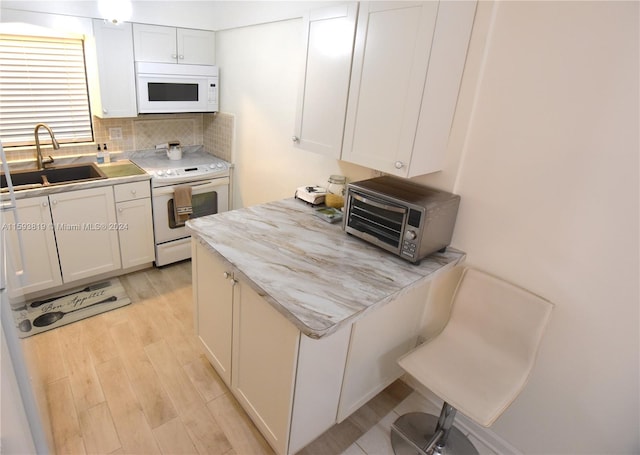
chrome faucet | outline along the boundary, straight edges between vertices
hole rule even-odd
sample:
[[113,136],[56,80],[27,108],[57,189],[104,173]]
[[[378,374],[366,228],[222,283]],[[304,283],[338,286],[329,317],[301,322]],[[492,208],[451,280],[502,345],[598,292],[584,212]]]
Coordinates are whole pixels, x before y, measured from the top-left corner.
[[50,164],[54,162],[53,157],[49,156],[47,160],[43,160],[40,144],[39,138],[38,131],[40,127],[44,127],[48,132],[50,136],[52,141],[53,150],[57,150],[61,147],[56,139],[53,132],[49,126],[43,123],[40,123],[35,126],[34,132],[36,145],[37,161],[37,170],[43,170],[45,164]]

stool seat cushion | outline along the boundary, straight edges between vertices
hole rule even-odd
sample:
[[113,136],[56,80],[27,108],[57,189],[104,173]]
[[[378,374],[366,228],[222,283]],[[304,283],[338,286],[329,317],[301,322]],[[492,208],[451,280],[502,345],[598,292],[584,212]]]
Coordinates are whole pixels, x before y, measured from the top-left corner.
[[478,423],[486,427],[490,426],[514,400],[526,384],[534,363],[539,344],[552,309],[552,303],[523,289],[480,271],[468,268],[463,273],[453,298],[451,317],[442,333],[432,340],[418,347],[399,360],[400,366],[415,379],[452,406]]

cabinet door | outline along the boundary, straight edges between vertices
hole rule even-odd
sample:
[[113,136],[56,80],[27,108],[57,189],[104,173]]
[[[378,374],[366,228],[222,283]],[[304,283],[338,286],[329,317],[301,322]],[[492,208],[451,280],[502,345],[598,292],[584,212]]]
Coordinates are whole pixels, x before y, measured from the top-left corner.
[[63,193],[50,196],[52,218],[54,223],[60,263],[63,279],[65,283],[118,269],[121,267],[113,190],[111,186]]
[[[62,284],[62,278],[59,265],[56,244],[49,206],[49,200],[47,196],[16,200],[17,219],[11,211],[4,212],[5,217],[3,221],[8,242],[9,262],[9,270],[22,274],[9,273],[8,277],[11,296],[21,293],[27,294],[57,286]],[[21,242],[17,236],[21,235]],[[22,256],[19,252],[22,247]]]
[[336,419],[350,338],[351,324],[330,335],[319,339],[311,339],[301,334],[298,358],[294,401],[289,442],[289,453],[297,453],[336,423]]
[[193,289],[195,306],[194,311],[195,326],[197,336],[204,348],[207,357],[227,385],[231,385],[231,354],[232,332],[232,284],[230,280],[230,271],[224,262],[209,251],[196,240],[192,240]]
[[176,35],[176,29],[173,27],[169,27],[153,25],[139,24],[135,23],[133,27],[135,61],[147,62],[170,63],[177,63]]
[[353,324],[338,411],[337,421],[341,422],[402,375],[403,371],[397,363],[397,359],[415,347],[428,292],[429,283],[424,283]]
[[456,107],[476,10],[477,2],[473,1],[445,1],[440,3],[427,76],[423,95],[419,122],[407,177],[411,177],[441,170],[443,166]]
[[295,145],[302,149],[321,153],[333,158],[339,159],[341,155],[351,67],[351,62],[357,14],[357,3],[339,5],[312,10],[305,19],[306,57],[303,79],[299,93],[294,138]]
[[178,63],[210,65],[215,65],[215,32],[211,31],[178,28],[176,32],[177,40],[177,47]]
[[300,333],[294,326],[245,283],[239,282],[234,287],[233,336],[232,391],[240,403],[278,454],[287,454],[298,349]]
[[345,136],[342,156],[344,160],[400,176],[407,176],[407,166],[411,157],[429,59],[432,39],[438,10],[438,2],[362,2],[359,12],[345,130]]
[[144,198],[123,202],[117,203],[117,225],[119,240],[122,268],[126,268],[151,262],[155,260],[155,256],[151,202],[149,198]]
[[133,117],[137,116],[132,27],[131,23],[124,23],[114,24],[110,22],[101,20],[93,20],[93,25],[96,48],[96,54],[100,95],[99,100],[94,99],[94,114],[102,118],[115,117]]

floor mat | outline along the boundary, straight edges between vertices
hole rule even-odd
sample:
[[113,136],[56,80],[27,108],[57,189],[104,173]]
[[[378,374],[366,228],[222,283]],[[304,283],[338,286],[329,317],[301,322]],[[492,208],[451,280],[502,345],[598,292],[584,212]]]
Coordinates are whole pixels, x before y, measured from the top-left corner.
[[13,312],[19,337],[23,338],[74,322],[107,311],[132,303],[118,278],[113,278],[79,288],[70,290],[50,296],[27,302],[26,306]]

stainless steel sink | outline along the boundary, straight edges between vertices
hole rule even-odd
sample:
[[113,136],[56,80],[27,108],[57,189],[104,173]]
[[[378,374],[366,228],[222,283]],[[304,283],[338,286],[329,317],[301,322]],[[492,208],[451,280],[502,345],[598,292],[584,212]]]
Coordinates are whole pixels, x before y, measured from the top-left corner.
[[[23,170],[11,172],[11,179],[15,190],[21,190],[56,185],[60,185],[100,179],[106,179],[107,177],[95,163],[85,163],[63,166],[58,166],[40,170]],[[0,188],[6,191],[7,185],[6,177],[4,173],[0,173]]]

